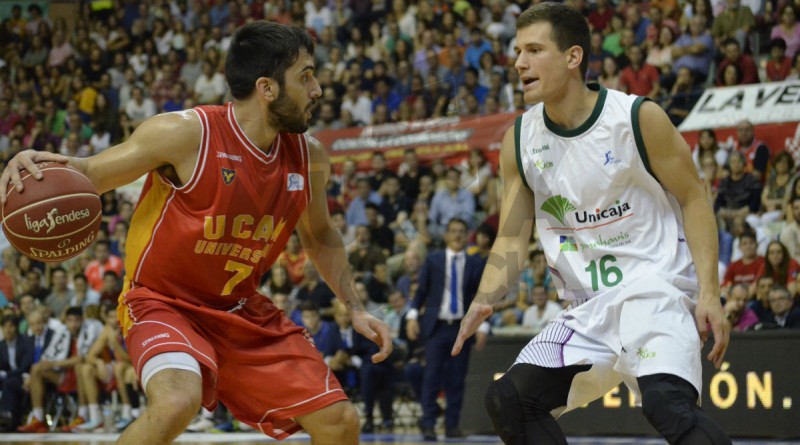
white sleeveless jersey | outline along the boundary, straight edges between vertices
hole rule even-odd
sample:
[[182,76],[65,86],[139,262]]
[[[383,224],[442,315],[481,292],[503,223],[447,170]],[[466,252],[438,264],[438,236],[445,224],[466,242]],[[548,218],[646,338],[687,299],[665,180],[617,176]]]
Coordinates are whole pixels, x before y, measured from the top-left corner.
[[559,127],[547,118],[542,104],[538,104],[517,119],[515,124],[518,168],[527,185],[534,190],[536,225],[552,276],[560,297],[567,300],[582,300],[599,295],[607,290],[653,274],[676,278],[687,292],[693,293],[696,286],[691,256],[683,233],[681,212],[676,199],[663,189],[651,173],[638,123],[638,114],[643,98],[599,87],[599,96],[591,117],[578,128],[569,130]]

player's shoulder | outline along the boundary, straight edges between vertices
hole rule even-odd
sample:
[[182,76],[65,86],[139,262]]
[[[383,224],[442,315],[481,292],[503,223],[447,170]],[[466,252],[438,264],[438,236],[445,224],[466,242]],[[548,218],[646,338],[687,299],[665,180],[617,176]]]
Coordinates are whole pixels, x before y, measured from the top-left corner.
[[306,143],[308,147],[309,155],[311,162],[317,163],[322,162],[327,163],[329,160],[328,152],[324,144],[316,138],[307,133],[301,135],[297,135],[301,138],[305,138]]

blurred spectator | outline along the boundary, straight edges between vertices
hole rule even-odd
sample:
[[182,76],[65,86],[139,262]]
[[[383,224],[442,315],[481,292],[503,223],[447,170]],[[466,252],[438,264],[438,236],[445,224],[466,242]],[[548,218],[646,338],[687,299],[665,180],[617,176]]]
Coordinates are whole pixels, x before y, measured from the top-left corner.
[[461,166],[461,170],[459,182],[459,187],[466,190],[472,194],[475,200],[476,207],[482,209],[486,209],[487,199],[487,186],[493,177],[492,168],[485,155],[482,149],[476,148],[471,150],[467,159]]
[[797,5],[790,2],[786,2],[780,8],[778,12],[778,17],[779,21],[772,29],[770,36],[772,39],[781,38],[785,41],[785,55],[790,58],[800,50],[800,25],[798,21]]
[[48,67],[61,67],[66,61],[66,60],[73,56],[74,51],[68,40],[63,30],[56,30],[53,35],[52,44],[48,57],[47,62]]
[[372,273],[364,281],[369,297],[370,301],[380,304],[384,304],[388,302],[389,293],[391,289],[387,271],[387,265],[384,263],[375,263],[371,271]]
[[531,299],[533,304],[524,312],[522,324],[524,327],[529,328],[534,332],[538,333],[545,327],[550,320],[555,319],[562,310],[561,305],[556,302],[549,299],[545,287],[540,285],[532,287],[531,294]]
[[792,68],[791,73],[787,76],[786,80],[795,80],[800,79],[800,50],[792,57]]
[[89,286],[87,278],[83,273],[76,273],[72,279],[72,292],[73,296],[69,304],[70,307],[80,307],[85,308],[91,305],[99,305],[100,301],[100,293]]
[[791,222],[787,222],[781,230],[779,240],[787,249],[791,257],[795,259],[800,259],[800,199],[794,199],[791,203],[791,207],[785,211],[791,211],[793,214],[793,219]]
[[387,168],[385,156],[383,153],[378,151],[373,153],[371,157],[371,171],[369,177],[369,181],[370,189],[375,192],[380,192],[383,182],[387,178],[396,176],[394,172]]
[[368,202],[369,203],[380,205],[382,201],[381,195],[371,189],[371,182],[369,178],[361,177],[356,180],[356,194],[347,206],[346,215],[346,221],[348,226],[367,225],[366,211],[365,209]]
[[[397,111],[403,98],[391,89],[393,82],[391,78],[384,76],[375,80],[375,92],[372,104],[372,109],[373,113],[378,113],[379,107],[384,106],[389,114],[391,114]],[[383,122],[378,121],[378,122],[373,121],[374,126]]]
[[290,237],[283,252],[279,255],[278,264],[287,271],[290,282],[298,286],[303,280],[304,276],[304,270],[307,259],[306,255],[302,247],[299,236],[297,232],[293,232]]
[[323,321],[318,308],[313,302],[309,301],[298,306],[301,313],[303,326],[314,339],[314,344],[328,364],[333,360],[338,351],[343,350],[342,340],[336,324],[330,321]]
[[656,68],[661,76],[662,80],[665,78],[671,78],[673,71],[673,53],[675,38],[674,29],[668,26],[661,26],[658,37],[653,43],[647,51],[647,56],[644,64],[650,65]]
[[204,61],[202,64],[202,72],[193,86],[193,90],[198,104],[205,105],[218,104],[222,102],[223,97],[227,90],[224,77],[222,74],[216,71],[210,62]]
[[621,89],[620,80],[620,75],[617,63],[615,57],[604,57],[602,64],[602,71],[598,77],[598,83],[608,89]]
[[23,413],[23,404],[25,392],[23,388],[24,376],[29,373],[33,360],[34,351],[33,344],[30,337],[18,334],[19,320],[13,316],[3,316],[0,320],[0,328],[2,328],[2,340],[0,346],[0,432],[15,432]]
[[341,106],[341,110],[350,112],[355,122],[359,125],[368,125],[372,120],[372,105],[370,100],[367,95],[363,94],[356,83],[352,82],[347,84],[345,96]]
[[733,330],[741,332],[750,329],[757,324],[759,320],[755,313],[747,306],[748,294],[747,288],[743,285],[735,285],[728,296],[724,306],[724,310],[727,318],[731,324]]
[[[398,246],[402,249],[406,249],[412,241],[418,241],[426,245],[430,244],[431,240],[431,236],[428,229],[429,219],[429,209],[428,202],[424,199],[420,199],[415,202],[411,215],[402,212],[398,214],[397,225],[395,232],[395,239]],[[423,178],[430,178],[428,175]]]
[[492,50],[491,44],[483,38],[483,32],[478,28],[476,27],[471,29],[470,34],[470,44],[466,49],[464,53],[464,61],[467,66],[476,70],[480,69],[480,58],[484,52],[491,52]]
[[[676,41],[673,46],[672,56],[674,60],[673,72],[676,72],[685,67],[691,70],[695,75],[697,80],[702,83],[709,75],[710,68],[715,52],[715,46],[712,38],[706,27],[706,20],[704,16],[700,15],[695,15],[689,22],[689,28],[688,32],[681,35]],[[696,0],[701,3],[708,0]]]
[[652,99],[656,98],[660,92],[660,76],[658,70],[652,66],[644,63],[643,50],[638,46],[634,46],[628,49],[628,56],[630,60],[630,65],[623,69],[620,75],[620,86],[623,91],[629,94],[648,97]]
[[762,188],[756,176],[745,170],[745,155],[739,151],[734,151],[729,154],[728,162],[731,175],[721,180],[715,208],[719,218],[725,228],[730,227],[734,218],[738,216],[745,217],[751,213],[757,212],[760,206],[760,199]]
[[[790,56],[787,56],[786,43],[782,38],[773,38],[770,42],[769,46],[770,52],[769,57],[766,61],[766,65],[765,69],[766,75],[766,81],[773,82],[783,81],[790,75],[792,66],[791,65],[792,60]],[[800,25],[796,28],[800,31]]]
[[181,66],[180,70],[179,79],[186,84],[195,87],[197,80],[203,73],[203,68],[201,60],[198,57],[197,50],[193,47],[186,47],[186,59]]
[[753,13],[750,8],[741,4],[740,0],[727,0],[726,7],[714,20],[711,30],[713,36],[718,47],[722,47],[727,46],[726,40],[734,39],[742,49],[746,46],[748,36],[755,26],[755,19]]
[[363,272],[372,272],[376,264],[385,263],[386,259],[380,247],[372,241],[370,228],[365,225],[359,225],[356,229],[356,239],[352,250],[347,257],[354,271],[362,273],[356,275],[363,275]]
[[454,168],[447,169],[445,184],[446,188],[437,192],[434,196],[431,204],[429,213],[430,223],[430,230],[433,236],[439,238],[444,234],[447,223],[452,219],[456,218],[466,221],[469,227],[470,222],[474,220],[475,210],[475,201],[473,195],[468,191],[459,186],[460,173]]
[[384,179],[380,191],[382,195],[382,201],[378,209],[383,218],[383,225],[392,230],[396,227],[396,223],[397,217],[400,212],[408,213],[411,209],[409,201],[403,193],[400,184],[400,180],[396,175],[392,174]]
[[317,308],[321,316],[327,320],[331,320],[333,315],[333,309],[332,304],[335,296],[327,284],[321,278],[319,273],[311,261],[307,261],[303,269],[303,279],[298,288],[295,298],[301,304],[308,302],[312,302]]
[[708,155],[711,155],[719,166],[727,165],[728,161],[728,151],[721,147],[717,142],[717,134],[711,128],[700,130],[697,141],[698,141],[692,152],[692,157],[697,168],[698,173],[702,173],[702,167],[701,160]]
[[800,270],[800,264],[790,256],[786,247],[779,241],[771,241],[768,246],[766,258],[756,276],[767,276],[771,277],[776,285],[786,286],[793,295],[795,291],[795,278]]
[[411,294],[410,292],[412,285],[418,281],[418,275],[422,259],[419,251],[415,248],[410,248],[405,250],[403,257],[405,272],[396,282],[396,289],[407,299],[411,298]]
[[757,255],[757,241],[754,233],[750,232],[745,232],[739,236],[739,248],[743,254],[741,259],[730,263],[727,269],[722,283],[723,295],[730,295],[732,286],[741,284],[747,287],[755,283],[764,266],[765,258]]
[[742,78],[743,80],[743,74],[741,68],[734,64],[729,64],[723,68],[721,75],[722,77],[722,83],[717,86],[729,87],[743,85]]
[[112,270],[106,270],[103,274],[103,285],[100,291],[100,304],[115,307],[117,306],[119,296],[121,289],[120,281],[121,275]]
[[769,291],[775,286],[775,282],[772,277],[764,275],[758,278],[758,279],[754,284],[750,286],[751,290],[750,293],[753,298],[748,305],[754,312],[760,320],[764,320],[768,315],[770,310]]
[[75,296],[73,290],[68,287],[68,279],[66,270],[62,266],[57,266],[50,270],[50,293],[45,299],[44,303],[49,308],[51,312],[56,318],[61,319],[67,309]]
[[634,46],[641,46],[645,41],[647,37],[647,31],[651,24],[650,19],[642,16],[639,4],[632,4],[625,10],[625,27],[633,31],[634,35]]
[[610,25],[606,30],[602,48],[616,57],[620,55],[625,51],[621,44],[622,33],[625,28],[624,18],[620,15],[616,14],[611,18]]
[[800,309],[794,307],[792,298],[790,292],[784,286],[775,286],[770,290],[769,295],[770,310],[762,320],[765,327],[787,328],[800,329]]
[[87,266],[84,272],[91,288],[99,292],[103,289],[104,283],[104,274],[108,271],[113,271],[118,277],[122,275],[122,270],[124,266],[122,261],[118,256],[111,255],[109,242],[105,240],[97,240],[94,245],[94,258]]
[[663,104],[673,124],[677,126],[685,119],[702,95],[703,91],[702,87],[696,85],[694,75],[688,68],[684,67],[677,70],[677,75],[668,100]]
[[[721,51],[724,55],[724,59],[720,63],[717,72],[716,84],[719,86],[725,84],[725,80],[724,76],[726,67],[730,65],[736,66],[740,72],[740,76],[735,85],[742,84],[754,84],[759,82],[757,67],[750,55],[742,54],[741,45],[736,39],[725,39],[721,46]],[[731,1],[739,1],[737,0],[728,0]]]
[[766,178],[766,172],[769,165],[770,155],[770,149],[764,142],[755,137],[755,130],[753,125],[750,121],[745,119],[736,124],[737,141],[734,149],[744,155],[746,160],[746,170],[763,183]]
[[592,10],[588,15],[587,20],[593,33],[598,32],[602,34],[605,31],[614,15],[614,10],[609,4],[609,0],[597,0]]
[[129,130],[131,131],[137,127],[145,120],[155,115],[157,112],[156,104],[153,100],[144,96],[143,88],[135,87],[131,91],[131,98],[127,103],[125,107],[125,113],[129,120],[128,123]]

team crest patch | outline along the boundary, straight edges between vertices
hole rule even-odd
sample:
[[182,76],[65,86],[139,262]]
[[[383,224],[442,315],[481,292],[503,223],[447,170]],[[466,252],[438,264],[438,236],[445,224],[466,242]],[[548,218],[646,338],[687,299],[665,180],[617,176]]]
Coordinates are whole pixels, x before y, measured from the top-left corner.
[[304,190],[304,178],[301,174],[295,173],[288,173],[287,180],[287,191],[299,191]]
[[222,177],[223,181],[226,185],[230,185],[233,181],[235,177],[236,173],[236,171],[231,169],[223,168],[222,169]]

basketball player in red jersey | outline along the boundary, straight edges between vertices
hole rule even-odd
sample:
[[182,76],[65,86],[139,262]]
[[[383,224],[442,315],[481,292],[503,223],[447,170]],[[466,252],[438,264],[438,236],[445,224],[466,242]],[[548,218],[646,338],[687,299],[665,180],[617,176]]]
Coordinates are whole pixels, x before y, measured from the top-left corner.
[[338,297],[351,310],[354,328],[381,346],[372,361],[383,361],[391,352],[391,338],[387,325],[365,313],[356,295],[340,236],[330,223],[325,196],[330,164],[325,150],[315,139],[305,136],[313,105],[322,92],[314,74],[314,43],[304,30],[266,22],[255,22],[243,26],[235,33],[225,64],[226,79],[234,99],[232,103],[158,115],[142,123],[128,140],[95,156],[81,159],[34,151],[20,152],[0,175],[0,203],[4,203],[8,184],[21,191],[20,171],[25,170],[40,178],[35,162],[50,161],[65,162],[83,172],[102,193],[148,175],[128,233],[125,286],[119,300],[118,316],[131,358],[150,402],[144,414],[126,429],[117,444],[168,444],[186,428],[201,405],[212,410],[220,399],[238,419],[273,437],[284,438],[303,427],[311,435],[313,444],[358,444],[358,415],[303,329],[296,327],[268,299],[256,293],[260,277],[268,271],[296,226],[306,253]]

